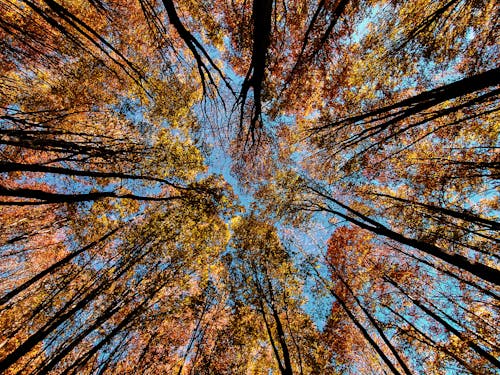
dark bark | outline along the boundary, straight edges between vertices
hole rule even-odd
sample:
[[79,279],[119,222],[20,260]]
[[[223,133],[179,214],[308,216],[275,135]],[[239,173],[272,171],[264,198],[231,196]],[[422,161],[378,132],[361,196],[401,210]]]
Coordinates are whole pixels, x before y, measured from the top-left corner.
[[84,308],[89,303],[105,288],[106,283],[100,283],[95,289],[88,294],[71,308],[65,312],[59,315],[54,319],[49,321],[41,328],[27,339],[8,355],[0,362],[0,373],[8,369],[13,364],[23,356],[31,351],[34,347],[48,336],[53,331],[77,312]]
[[286,370],[282,362],[281,357],[275,342],[274,339],[269,322],[268,322],[265,310],[264,311],[264,306],[261,298],[259,298],[259,312],[260,312],[265,324],[266,329],[273,351],[276,360],[281,374],[284,375],[286,374]]
[[455,8],[461,3],[461,0],[450,0],[427,17],[423,18],[409,33],[404,39],[395,49],[393,53],[401,50],[409,43],[413,40],[420,34],[424,32],[429,29],[432,25],[437,23],[441,17],[443,17],[448,10],[451,14]]
[[466,369],[470,371],[473,375],[484,375],[484,373],[479,371],[461,358],[451,351],[442,346],[437,344],[433,339],[423,332],[405,317],[398,312],[387,305],[382,305],[403,321],[415,332],[422,337],[415,337],[401,327],[397,327],[403,334],[407,336],[415,339],[435,349],[436,350],[444,353],[455,360]]
[[[80,35],[101,51],[133,80],[135,84],[142,88],[149,97],[150,95],[144,88],[142,84],[143,76],[139,70],[118,50],[83,21],[74,15],[61,5],[53,0],[44,0],[45,4],[58,16],[76,31]],[[23,0],[24,2],[51,25],[61,32],[62,34],[83,49],[87,50],[74,34],[74,32],[67,29],[61,22],[50,15],[31,1],[27,0]],[[120,59],[113,57],[112,53],[117,55]]]
[[243,82],[237,103],[241,106],[240,115],[240,126],[243,126],[244,109],[250,87],[253,89],[253,104],[249,130],[252,140],[255,141],[255,131],[262,126],[262,93],[265,76],[266,63],[268,51],[271,40],[271,35],[273,0],[253,0],[252,16],[253,26],[253,42],[251,62],[245,78]]
[[366,329],[356,317],[350,309],[342,298],[331,288],[327,284],[324,279],[319,273],[317,269],[312,265],[311,269],[312,268],[316,274],[318,278],[327,288],[330,293],[340,305],[349,318],[357,328],[358,328],[362,335],[368,342],[391,371],[394,374],[402,375],[401,374],[392,363],[390,360],[380,347],[370,335]]
[[[272,312],[272,315],[276,325],[276,329],[278,336],[278,341],[279,341],[283,356],[284,366],[285,372],[284,370],[283,375],[293,375],[291,361],[287,343],[286,344],[285,334],[281,320],[276,309],[274,305],[274,300],[272,294],[271,299],[270,308]],[[272,289],[270,289],[271,294],[272,293]]]
[[386,227],[365,215],[351,208],[318,189],[309,186],[309,189],[325,199],[334,203],[358,218],[355,218],[339,211],[326,207],[321,207],[320,209],[331,213],[341,217],[354,224],[362,228],[400,243],[415,248],[444,261],[460,269],[462,269],[478,277],[495,285],[500,285],[500,271],[484,264],[470,261],[468,258],[458,254],[449,254],[442,249],[432,244],[419,240],[406,237]]
[[72,260],[79,255],[101,243],[114,234],[123,227],[119,227],[109,232],[97,240],[69,254],[65,257],[59,261],[55,263],[43,271],[34,276],[30,279],[25,282],[8,293],[0,299],[0,306],[5,304],[17,295],[28,288],[35,283],[40,280],[47,275],[54,273],[57,270],[67,264]]
[[416,256],[406,252],[389,244],[386,244],[395,250],[413,259],[430,267],[459,281],[473,287],[477,289],[481,292],[498,301],[500,301],[500,296],[493,292],[472,281],[466,279],[452,272],[441,267],[439,267],[432,263],[422,258],[416,257]]
[[4,172],[23,171],[27,172],[46,173],[58,174],[72,176],[92,177],[99,178],[115,178],[137,180],[154,181],[163,183],[176,188],[183,189],[183,187],[177,185],[165,179],[147,176],[134,175],[118,172],[109,172],[87,171],[39,164],[29,164],[10,162],[0,161],[0,173]]
[[404,203],[408,205],[414,205],[426,208],[430,211],[437,212],[456,218],[475,224],[480,225],[485,225],[495,230],[500,230],[500,223],[489,219],[483,218],[475,214],[464,209],[460,211],[457,211],[442,207],[432,205],[394,196],[386,194],[378,193],[372,193],[372,195],[389,198],[393,200],[398,201]]
[[34,347],[45,339],[60,326],[78,312],[82,310],[107,288],[114,282],[115,282],[143,258],[148,253],[145,252],[127,260],[123,264],[116,272],[116,274],[110,279],[107,278],[95,280],[91,283],[97,285],[77,302],[76,297],[69,300],[61,310],[53,318],[48,320],[45,324],[29,337],[12,352],[3,359],[0,363],[0,373],[6,370],[20,358],[31,351]]
[[351,124],[362,122],[368,124],[377,121],[386,120],[376,127],[386,127],[395,122],[402,120],[439,104],[470,94],[500,85],[500,68],[495,68],[487,71],[422,93],[388,106],[382,107],[372,111],[340,120],[320,127],[314,128],[310,131],[316,132],[331,128],[342,127]]
[[202,55],[206,58],[212,68],[214,68],[225,84],[233,94],[233,89],[218,66],[215,63],[200,43],[184,26],[177,13],[173,0],[162,0],[164,6],[166,10],[170,22],[174,27],[195,58],[202,83],[204,93],[206,92],[205,73],[213,87],[218,87],[207,66],[203,61]]
[[500,369],[500,361],[473,341],[465,337],[464,334],[455,328],[447,321],[429,308],[420,301],[415,298],[411,297],[403,288],[392,279],[387,276],[384,276],[384,280],[391,284],[410,300],[425,313],[431,317],[443,326],[450,332],[454,334],[464,342],[479,355],[490,362],[491,364]]
[[109,343],[115,336],[125,331],[125,330],[134,320],[140,313],[144,311],[154,298],[159,291],[169,283],[172,280],[168,279],[165,281],[160,282],[157,284],[152,284],[157,286],[149,291],[142,302],[132,309],[108,334],[88,351],[64,371],[63,374],[76,373],[77,369],[89,361],[92,357],[95,354],[103,347]]
[[[285,91],[296,74],[301,68],[306,68],[309,63],[314,60],[330,37],[335,26],[344,12],[350,0],[338,0],[335,3],[329,13],[325,6],[325,0],[320,0],[306,31],[302,43],[301,49],[295,63],[288,76],[288,77],[283,86]],[[310,43],[309,38],[320,16],[321,15],[330,20],[329,24],[324,32],[316,43]],[[314,45],[306,55],[306,49],[309,44]]]
[[37,373],[45,375],[50,373],[55,366],[60,362],[77,346],[90,334],[99,327],[112,317],[118,312],[120,308],[118,304],[116,304],[109,308],[90,325],[83,330],[79,332],[71,341],[65,342],[65,346],[57,349],[57,354],[50,359]]
[[382,339],[393,355],[396,359],[406,375],[413,375],[406,364],[401,357],[399,353],[394,346],[387,337],[382,329],[378,323],[372,315],[363,305],[352,289],[344,279],[337,272],[335,274],[347,289],[370,322],[379,334]]
[[[17,137],[13,137],[9,139],[0,139],[0,144],[37,150],[40,151],[64,153],[78,155],[84,155],[94,157],[108,158],[120,155],[125,155],[129,157],[132,154],[137,154],[137,152],[121,145],[120,149],[111,149],[99,144],[94,144],[91,142],[74,142],[58,139],[41,137],[40,134],[29,135],[25,133]],[[32,132],[36,134],[41,132]]]
[[59,203],[75,203],[80,202],[95,201],[107,198],[128,199],[146,201],[170,201],[178,199],[181,199],[181,196],[161,197],[147,196],[142,196],[131,194],[119,194],[115,192],[95,192],[76,194],[52,193],[37,189],[19,188],[12,189],[0,186],[0,196],[13,197],[31,199],[37,199],[37,201],[0,201],[0,205],[15,205],[19,206],[26,205],[54,204]]
[[[257,271],[253,268],[254,276],[253,274],[254,283],[258,293],[257,297],[259,306],[259,311],[263,318],[268,336],[281,374],[284,375],[293,375],[289,351],[286,343],[284,331],[278,314],[274,306],[272,295],[268,296],[267,297],[258,279]],[[271,311],[272,316],[275,323],[278,336],[278,342],[279,342],[283,358],[282,359],[276,344],[267,315],[264,302],[267,304]],[[268,280],[267,278],[270,295],[272,291],[269,278]]]
[[96,372],[96,375],[103,375],[111,373],[115,373],[117,372],[112,370],[108,371],[111,365],[115,365],[119,361],[115,360],[122,354],[124,349],[129,342],[129,335],[128,331],[120,340],[120,341],[115,347],[111,353],[109,354],[107,359],[101,364],[98,372]]

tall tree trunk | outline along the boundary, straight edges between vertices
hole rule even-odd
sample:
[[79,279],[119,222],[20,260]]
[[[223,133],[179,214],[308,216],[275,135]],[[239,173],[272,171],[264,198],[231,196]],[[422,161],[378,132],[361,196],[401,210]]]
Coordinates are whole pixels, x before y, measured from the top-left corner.
[[384,226],[378,222],[359,212],[346,205],[315,188],[309,186],[309,189],[325,199],[334,203],[359,218],[358,219],[336,210],[326,207],[321,207],[321,209],[341,217],[354,224],[362,228],[400,243],[415,248],[442,260],[454,266],[469,272],[484,280],[496,285],[500,285],[500,271],[484,264],[470,261],[468,258],[458,254],[450,254],[444,251],[440,248],[432,244],[420,240],[408,238]]
[[491,364],[500,369],[500,361],[477,344],[471,340],[468,340],[464,335],[464,334],[455,328],[449,323],[426,306],[420,301],[412,297],[400,286],[392,279],[387,276],[384,276],[384,280],[385,280],[395,287],[418,307],[424,312],[442,325],[450,332],[451,332],[459,338],[465,343],[479,355],[490,362]]

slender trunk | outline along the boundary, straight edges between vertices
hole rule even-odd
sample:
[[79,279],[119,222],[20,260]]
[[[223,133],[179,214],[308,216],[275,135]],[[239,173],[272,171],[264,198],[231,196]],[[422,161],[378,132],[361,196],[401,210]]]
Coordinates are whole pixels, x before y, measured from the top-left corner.
[[272,285],[267,275],[267,269],[266,272],[266,276],[269,290],[270,298],[269,305],[272,312],[272,315],[276,325],[276,329],[278,334],[278,339],[282,350],[284,363],[285,371],[284,375],[292,375],[292,367],[291,362],[290,355],[286,341],[285,334],[281,320],[277,311],[275,307],[274,300],[274,295]]
[[86,251],[101,243],[114,234],[123,227],[121,226],[117,228],[112,230],[97,240],[92,242],[86,246],[71,253],[59,261],[55,263],[46,269],[25,282],[4,296],[0,300],[0,306],[5,304],[17,295],[28,288],[35,283],[47,275],[54,273],[57,270],[67,264],[76,257]]
[[118,172],[109,172],[89,171],[67,168],[37,164],[31,164],[19,163],[0,161],[0,172],[8,172],[17,171],[28,172],[47,173],[71,176],[93,177],[100,178],[114,178],[138,180],[154,181],[163,183],[173,187],[182,189],[184,187],[178,186],[167,180],[160,178],[152,177],[148,176],[134,175]]
[[389,198],[406,204],[415,205],[423,207],[431,211],[436,212],[442,213],[449,216],[475,224],[480,224],[485,225],[491,228],[491,229],[500,230],[500,223],[489,219],[483,218],[473,213],[466,210],[457,211],[450,209],[429,204],[419,202],[408,199],[398,197],[391,195],[379,193],[372,193],[372,195]]
[[24,355],[29,352],[39,343],[45,339],[61,325],[89,304],[97,296],[104,290],[126,273],[126,272],[136,264],[138,260],[146,255],[146,252],[140,257],[133,259],[123,265],[121,270],[116,273],[113,279],[106,279],[100,282],[95,288],[79,301],[69,301],[56,317],[47,322],[44,326],[39,329],[28,338],[0,362],[0,373],[8,368]]
[[119,355],[123,353],[123,349],[127,344],[129,340],[129,334],[128,333],[123,336],[120,341],[115,347],[111,353],[109,353],[108,357],[102,365],[100,365],[100,368],[98,372],[96,372],[96,375],[103,375],[111,373],[113,373],[112,371],[108,371],[109,366],[115,362],[115,356]]
[[104,338],[95,345],[88,352],[78,359],[62,373],[67,375],[71,370],[74,374],[77,368],[82,366],[105,345],[111,341],[116,335],[124,331],[127,326],[143,311],[145,310],[147,306],[153,299],[158,292],[170,281],[170,279],[163,282],[156,286],[144,299],[144,300],[128,313],[117,326],[110,331]]
[[371,314],[363,305],[359,299],[348,284],[340,275],[341,274],[336,273],[336,275],[346,287],[351,295],[353,296],[356,302],[366,316],[379,334],[382,339],[391,352],[394,356],[403,370],[407,375],[412,375],[412,373],[407,366],[399,354],[399,353],[387,337],[382,329],[374,318]]
[[423,92],[419,94],[394,104],[377,109],[373,111],[343,119],[327,125],[312,129],[314,133],[329,128],[333,128],[363,121],[365,123],[389,119],[380,126],[386,127],[391,123],[396,121],[402,120],[444,102],[495,86],[500,83],[500,68],[495,68],[490,70],[428,91]]
[[269,323],[267,319],[266,313],[264,305],[265,299],[263,291],[258,279],[255,269],[254,272],[254,283],[258,293],[258,297],[259,311],[264,321],[266,329],[273,351],[281,374],[283,375],[287,375],[287,370],[284,366],[281,359],[279,351],[274,340],[273,334]]
[[382,305],[410,326],[410,328],[423,338],[418,338],[413,336],[408,332],[401,330],[406,336],[412,337],[426,345],[430,346],[436,350],[444,353],[454,359],[466,369],[475,375],[484,375],[484,373],[477,371],[477,369],[471,367],[468,363],[451,351],[442,346],[437,344],[433,339],[423,332],[405,317],[387,305]]
[[331,288],[327,284],[316,268],[312,267],[318,277],[327,288],[330,293],[339,303],[344,311],[357,328],[359,329],[363,336],[368,342],[387,366],[391,370],[393,374],[402,375],[395,367],[387,356],[380,347],[370,335],[364,327],[358,320],[351,311],[342,298]]
[[0,196],[23,198],[30,199],[37,199],[37,201],[0,201],[0,205],[12,205],[16,206],[49,204],[62,203],[75,203],[80,202],[95,201],[107,198],[127,199],[143,201],[169,201],[182,198],[179,196],[157,197],[153,196],[140,196],[132,194],[121,194],[111,191],[91,192],[89,193],[75,194],[53,193],[37,189],[21,188],[10,189],[0,185]]
[[276,324],[276,328],[278,335],[278,339],[283,354],[284,366],[284,370],[283,375],[293,375],[290,356],[287,344],[286,345],[285,335],[281,321],[277,312],[274,307],[271,307],[273,317]]
[[259,310],[263,318],[268,336],[279,368],[281,375],[285,375],[285,369],[282,363],[278,349],[274,341],[273,335],[271,329],[271,328],[267,319],[263,304],[261,298],[259,298],[259,306],[260,304]]
[[315,188],[309,187],[313,192],[334,203],[359,218],[359,219],[354,218],[336,210],[331,209],[327,207],[321,207],[322,210],[337,215],[362,228],[400,243],[415,248],[442,260],[454,266],[469,272],[484,280],[488,281],[495,285],[500,285],[500,271],[481,263],[472,262],[467,258],[458,254],[449,254],[438,247],[420,240],[408,238],[384,226],[378,222],[340,202]]
[[401,287],[392,279],[384,275],[384,280],[385,280],[395,287],[418,307],[424,312],[446,328],[450,332],[451,332],[459,338],[465,343],[479,355],[490,362],[493,365],[498,368],[500,368],[500,361],[493,356],[474,342],[472,340],[468,340],[463,334],[444,319],[438,315],[418,300],[412,297]]
[[45,375],[50,373],[55,366],[59,363],[78,345],[90,334],[113,316],[119,311],[119,305],[115,305],[103,314],[91,325],[86,328],[82,331],[69,343],[64,347],[59,349],[54,357],[45,365],[36,373],[40,375]]
[[500,301],[500,296],[476,283],[468,280],[450,271],[437,266],[426,260],[415,256],[402,250],[388,244],[392,248],[397,251],[405,255],[434,269],[442,273],[454,278],[460,282],[462,282],[477,289],[483,293],[493,298],[498,301]]

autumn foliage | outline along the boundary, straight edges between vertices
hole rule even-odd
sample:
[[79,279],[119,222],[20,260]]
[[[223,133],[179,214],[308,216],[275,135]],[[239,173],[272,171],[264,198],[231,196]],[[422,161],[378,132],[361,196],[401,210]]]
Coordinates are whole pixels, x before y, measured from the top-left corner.
[[500,94],[499,5],[493,0],[335,0],[253,1],[133,0],[0,0],[0,373],[11,374],[470,374],[496,374],[500,369],[499,179],[500,175],[499,115]]

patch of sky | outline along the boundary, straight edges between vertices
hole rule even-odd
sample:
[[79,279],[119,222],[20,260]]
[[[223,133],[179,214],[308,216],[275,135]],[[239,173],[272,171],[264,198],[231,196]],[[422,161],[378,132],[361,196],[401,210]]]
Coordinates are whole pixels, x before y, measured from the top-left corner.
[[306,229],[301,231],[296,229],[288,230],[284,227],[277,228],[281,237],[284,238],[293,254],[294,263],[300,273],[308,276],[304,278],[303,292],[304,302],[302,307],[307,314],[312,318],[319,330],[323,330],[329,317],[333,300],[332,296],[325,289],[315,275],[314,266],[324,280],[330,280],[330,275],[328,270],[323,261],[316,262],[316,260],[324,258],[327,245],[327,241],[331,234],[329,228],[324,226],[322,222],[314,222]]
[[[80,309],[72,316],[71,323],[67,323],[62,325],[59,329],[54,330],[50,336],[43,341],[44,347],[44,352],[49,356],[53,353],[57,353],[60,347],[64,347],[64,344],[72,342],[74,338],[75,332],[81,332],[86,325],[92,318],[93,312],[92,308],[88,310]],[[67,324],[71,324],[73,326],[68,328]]]
[[146,114],[147,108],[144,107],[141,102],[138,98],[133,98],[129,96],[123,96],[118,98],[117,103],[109,107],[111,111],[119,114],[124,116],[128,121],[130,121],[144,138],[145,141],[148,142],[150,135],[152,131],[152,127],[146,119]]
[[357,24],[353,32],[350,36],[351,41],[359,42],[367,36],[370,31],[370,25],[375,22],[379,22],[378,18],[380,17],[383,10],[383,7],[377,4],[377,5],[371,7],[365,10],[365,14],[363,18],[361,18],[361,22]]
[[114,364],[127,359],[128,354],[126,350],[121,351],[120,349],[124,348],[124,347],[133,340],[129,337],[133,332],[128,330],[124,330],[121,334],[119,333],[112,338],[105,338],[101,336],[100,339],[108,341],[104,346],[103,350],[99,350],[97,356],[97,362],[101,365],[97,368],[96,368],[94,373],[97,375],[101,375],[107,373],[103,371],[105,371],[106,367],[111,368],[110,364]]

